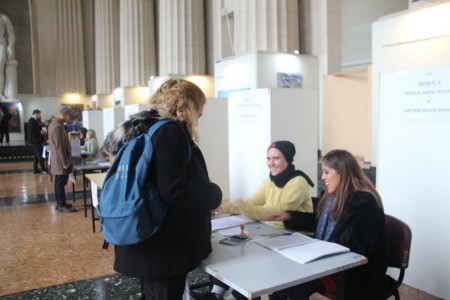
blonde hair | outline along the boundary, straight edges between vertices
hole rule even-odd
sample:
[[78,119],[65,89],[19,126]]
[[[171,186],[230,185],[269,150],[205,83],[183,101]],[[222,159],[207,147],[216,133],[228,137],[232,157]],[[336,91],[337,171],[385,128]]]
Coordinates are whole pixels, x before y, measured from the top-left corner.
[[97,139],[96,133],[95,130],[91,129],[90,128],[86,134],[86,137],[88,133],[90,133],[89,138],[90,139]]
[[171,119],[179,121],[185,125],[189,135],[194,141],[198,141],[198,135],[195,128],[197,124],[199,113],[206,102],[206,97],[200,88],[192,82],[178,78],[170,78],[165,81],[162,84],[151,98],[150,103],[151,107],[159,113],[162,119]]

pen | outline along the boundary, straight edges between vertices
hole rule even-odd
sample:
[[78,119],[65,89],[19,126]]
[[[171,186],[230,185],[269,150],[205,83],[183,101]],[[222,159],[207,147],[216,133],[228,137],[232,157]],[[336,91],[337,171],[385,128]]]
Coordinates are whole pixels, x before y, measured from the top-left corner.
[[284,236],[292,235],[292,233],[288,232],[284,232],[286,233],[270,234],[261,234],[261,236],[269,237],[273,237]]

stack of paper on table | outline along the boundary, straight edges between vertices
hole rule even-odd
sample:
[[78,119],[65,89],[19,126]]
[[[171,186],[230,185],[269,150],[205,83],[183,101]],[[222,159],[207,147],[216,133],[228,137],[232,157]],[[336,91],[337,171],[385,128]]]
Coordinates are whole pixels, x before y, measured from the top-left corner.
[[212,219],[211,221],[212,227],[212,231],[220,229],[229,228],[229,227],[238,226],[241,224],[245,224],[247,223],[254,222],[255,221],[248,219],[232,215],[230,216],[223,217]]
[[339,244],[315,239],[299,233],[292,233],[294,234],[281,236],[255,241],[259,244],[275,251],[295,261],[305,264],[321,257],[333,254],[341,253],[350,251],[350,249]]

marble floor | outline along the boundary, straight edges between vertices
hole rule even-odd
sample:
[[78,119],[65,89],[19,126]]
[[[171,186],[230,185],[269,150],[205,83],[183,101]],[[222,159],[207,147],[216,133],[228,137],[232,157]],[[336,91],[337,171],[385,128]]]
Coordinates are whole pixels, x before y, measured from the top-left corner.
[[[75,202],[72,198],[71,182],[66,188],[68,202],[78,209],[77,213],[63,214],[55,212],[52,176],[33,173],[32,162],[15,162],[11,163],[0,163],[0,299],[140,299],[139,281],[115,273],[112,268],[113,260],[113,246],[106,250],[102,248],[103,239],[97,223],[97,231],[93,234],[90,213],[88,209],[88,217],[84,217],[81,180],[77,180],[75,198]],[[401,289],[401,299],[438,299],[405,285]],[[190,284],[204,282],[207,277],[202,271],[196,270],[189,275]],[[312,299],[324,299],[320,296],[314,295]]]

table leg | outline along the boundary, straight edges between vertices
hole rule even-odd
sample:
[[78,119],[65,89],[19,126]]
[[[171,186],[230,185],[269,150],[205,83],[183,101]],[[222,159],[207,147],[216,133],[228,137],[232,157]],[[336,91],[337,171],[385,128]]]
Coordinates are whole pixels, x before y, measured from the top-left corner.
[[336,275],[336,300],[345,300],[345,271],[342,271],[338,273]]
[[[91,207],[92,223],[93,230],[94,234],[96,232],[95,225],[95,211],[92,199],[93,199],[92,194],[91,197]],[[95,192],[92,188],[92,184],[91,187],[91,194],[94,193],[98,193],[98,192],[96,189]]]
[[[73,202],[75,202],[75,186],[76,182],[72,182],[72,190]],[[74,178],[76,178],[76,177],[75,173],[76,174],[74,171],[73,175],[74,173]]]
[[83,191],[84,203],[84,207],[85,217],[87,217],[87,205],[86,188],[86,178],[84,170],[82,173],[83,179]]

